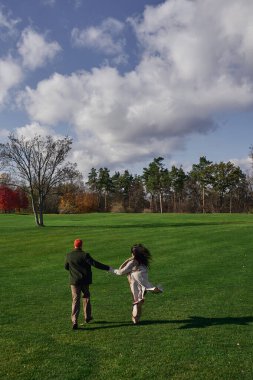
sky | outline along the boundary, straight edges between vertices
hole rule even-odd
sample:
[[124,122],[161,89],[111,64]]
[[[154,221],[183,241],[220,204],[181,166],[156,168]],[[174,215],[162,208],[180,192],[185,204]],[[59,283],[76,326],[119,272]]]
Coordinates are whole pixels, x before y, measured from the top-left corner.
[[18,136],[51,135],[58,139],[68,135],[74,139],[69,159],[77,164],[85,178],[92,168],[108,167],[111,172],[128,170],[133,174],[141,174],[143,169],[156,157],[163,156],[166,167],[181,166],[188,172],[202,155],[212,162],[231,161],[246,171],[250,171],[249,148],[253,143],[253,45],[252,0],[49,0],[0,0],[0,142],[7,142],[9,133],[14,133]]

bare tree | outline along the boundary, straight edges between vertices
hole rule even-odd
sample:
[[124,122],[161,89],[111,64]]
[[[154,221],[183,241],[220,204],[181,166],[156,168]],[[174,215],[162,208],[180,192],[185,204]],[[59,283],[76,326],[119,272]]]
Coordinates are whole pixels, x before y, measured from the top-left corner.
[[19,138],[12,134],[8,136],[9,141],[5,144],[0,144],[0,164],[11,171],[16,186],[22,184],[22,187],[26,189],[30,197],[36,224],[44,227],[43,214],[45,206],[45,201],[49,193],[58,186],[64,182],[73,180],[80,175],[76,168],[76,164],[70,163],[64,163],[67,156],[71,148],[72,140],[68,137],[61,139],[54,140],[51,136],[44,137],[38,136],[28,139],[23,136]]

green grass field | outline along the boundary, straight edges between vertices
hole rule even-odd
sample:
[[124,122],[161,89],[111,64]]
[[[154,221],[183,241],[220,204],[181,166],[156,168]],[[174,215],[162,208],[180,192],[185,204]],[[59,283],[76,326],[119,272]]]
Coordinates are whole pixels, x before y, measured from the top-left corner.
[[[84,215],[45,215],[45,228],[36,228],[32,215],[0,215],[1,289],[1,346],[0,365],[1,379],[24,380],[81,380],[85,379],[108,380],[134,379],[213,380],[253,380],[253,283],[252,279],[253,261],[253,215],[228,215],[120,214],[88,214]],[[93,284],[91,288],[94,321],[72,332],[70,317],[71,299],[67,273],[64,269],[65,254],[72,249],[73,240],[77,237],[83,238],[86,250],[99,261],[117,267],[129,256],[131,244],[141,242],[151,249],[153,257],[149,278],[155,284],[162,284],[165,292],[158,295],[148,294],[143,309],[142,324],[134,326],[131,321],[131,297],[126,277],[119,277],[93,268]],[[81,313],[79,323],[83,322]]]

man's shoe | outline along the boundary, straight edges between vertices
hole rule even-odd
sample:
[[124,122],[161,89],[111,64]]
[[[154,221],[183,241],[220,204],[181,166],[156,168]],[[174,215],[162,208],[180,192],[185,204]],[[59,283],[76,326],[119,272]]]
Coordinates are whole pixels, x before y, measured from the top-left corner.
[[87,318],[85,321],[85,323],[89,323],[92,319],[93,321],[93,317],[89,317],[91,318]]
[[73,324],[72,328],[73,330],[77,330],[78,328],[78,324],[76,323],[74,324]]

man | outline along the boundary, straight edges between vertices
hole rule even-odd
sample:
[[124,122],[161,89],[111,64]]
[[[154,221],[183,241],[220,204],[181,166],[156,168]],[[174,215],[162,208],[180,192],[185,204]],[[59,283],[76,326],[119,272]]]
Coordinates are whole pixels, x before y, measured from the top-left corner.
[[69,271],[69,275],[71,288],[72,298],[72,309],[71,318],[73,331],[74,330],[78,329],[78,318],[80,310],[80,302],[81,294],[83,294],[83,303],[84,317],[86,324],[93,319],[92,317],[90,297],[89,285],[92,284],[92,275],[91,266],[103,270],[110,271],[110,272],[114,270],[108,266],[101,263],[95,260],[87,253],[82,250],[83,243],[81,239],[76,239],[74,242],[74,250],[68,253],[66,257],[65,264],[65,269]]

